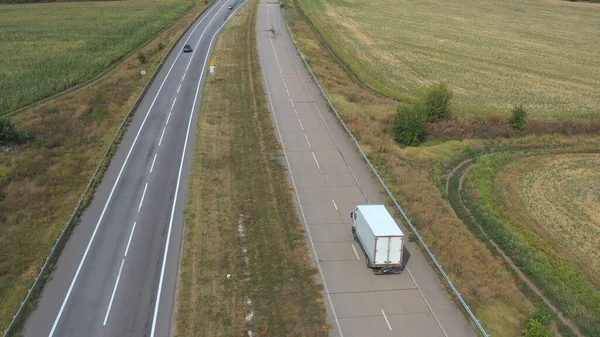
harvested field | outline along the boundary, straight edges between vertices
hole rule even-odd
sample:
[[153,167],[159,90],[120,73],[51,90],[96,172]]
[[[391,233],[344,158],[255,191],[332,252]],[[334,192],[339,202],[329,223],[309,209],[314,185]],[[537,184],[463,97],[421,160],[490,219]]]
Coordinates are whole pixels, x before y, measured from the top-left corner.
[[[1,5],[0,10],[0,94],[0,114],[28,105],[67,89],[98,74],[146,42],[153,39],[158,32],[174,22],[195,5],[195,0],[133,0],[126,1],[53,3]],[[142,64],[149,62],[147,55],[141,54],[138,61]]]
[[598,118],[600,114],[600,57],[600,8],[597,4],[539,0],[508,0],[504,1],[484,0],[417,1],[399,0],[299,0],[301,7],[332,50],[363,82],[386,95],[409,101],[422,85],[445,80],[454,91],[455,110],[461,115],[478,115],[484,113],[507,114],[514,104],[522,104],[535,118]]

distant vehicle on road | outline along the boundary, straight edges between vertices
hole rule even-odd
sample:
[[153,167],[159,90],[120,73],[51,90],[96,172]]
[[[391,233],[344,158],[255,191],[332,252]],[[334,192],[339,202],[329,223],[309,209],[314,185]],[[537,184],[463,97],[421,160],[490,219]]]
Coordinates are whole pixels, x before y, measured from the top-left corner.
[[392,217],[383,205],[358,205],[350,215],[352,220],[352,231],[354,238],[360,245],[365,254],[367,267],[371,268],[375,274],[396,274],[401,272],[403,250],[404,246],[404,235]]
[[191,46],[188,44],[186,44],[183,49],[183,52],[191,52],[193,50]]
[[229,10],[233,9],[233,5],[229,5],[228,8]]

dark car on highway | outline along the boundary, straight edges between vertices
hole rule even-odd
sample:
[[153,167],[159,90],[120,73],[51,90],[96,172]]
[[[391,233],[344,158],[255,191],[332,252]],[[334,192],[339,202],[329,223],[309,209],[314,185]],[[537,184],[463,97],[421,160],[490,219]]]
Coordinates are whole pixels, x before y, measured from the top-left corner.
[[233,9],[233,5],[229,5],[228,8],[229,10]]
[[192,50],[191,46],[188,44],[186,44],[183,49],[183,52],[191,52]]

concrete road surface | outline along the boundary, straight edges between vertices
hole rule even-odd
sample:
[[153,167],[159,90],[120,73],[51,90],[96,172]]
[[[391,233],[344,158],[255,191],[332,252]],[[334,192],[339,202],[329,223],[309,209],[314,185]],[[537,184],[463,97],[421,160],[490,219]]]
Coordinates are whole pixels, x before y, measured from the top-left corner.
[[443,289],[436,273],[412,243],[407,243],[408,255],[407,267],[401,275],[374,275],[367,267],[361,247],[352,239],[349,214],[357,204],[385,204],[377,184],[347,136],[329,112],[325,102],[303,66],[287,30],[278,4],[268,4],[266,0],[261,0],[257,28],[259,52],[274,122],[283,145],[302,220],[306,227],[310,247],[319,270],[334,336],[355,337],[393,336],[414,337],[468,337],[477,335],[459,308]]
[[[80,223],[75,229],[63,250],[51,279],[44,288],[38,306],[26,322],[24,335],[34,337],[156,336],[165,337],[171,334],[173,312],[186,192],[195,136],[195,130],[204,77],[208,71],[208,56],[216,35],[220,29],[242,4],[242,0],[219,0],[197,21],[177,45],[145,95],[121,144]],[[182,53],[183,44],[190,44],[194,52]],[[234,10],[227,10],[230,4],[234,5]]]

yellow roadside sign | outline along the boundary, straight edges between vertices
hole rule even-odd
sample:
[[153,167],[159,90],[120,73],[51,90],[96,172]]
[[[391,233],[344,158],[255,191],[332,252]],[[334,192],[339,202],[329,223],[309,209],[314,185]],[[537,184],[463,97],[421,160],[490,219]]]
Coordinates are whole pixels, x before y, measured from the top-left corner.
[[210,60],[210,67],[214,67],[215,65],[213,60]]

